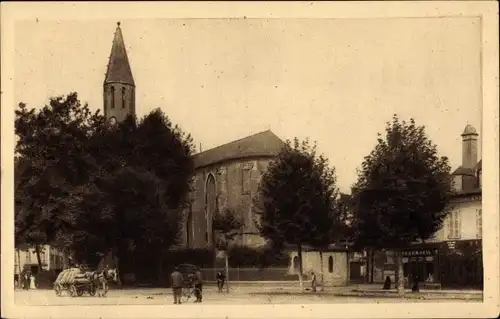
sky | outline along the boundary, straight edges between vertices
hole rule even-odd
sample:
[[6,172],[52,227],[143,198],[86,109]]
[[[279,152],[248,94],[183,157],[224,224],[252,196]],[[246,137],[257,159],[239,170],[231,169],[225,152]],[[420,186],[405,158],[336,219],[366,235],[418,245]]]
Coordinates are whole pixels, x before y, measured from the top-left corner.
[[[197,146],[205,150],[270,128],[281,139],[307,138],[318,143],[318,150],[325,155],[336,170],[338,186],[347,193],[357,177],[356,170],[375,145],[378,132],[383,132],[387,121],[396,113],[404,120],[414,118],[419,125],[425,125],[430,139],[437,145],[440,155],[449,156],[452,170],[461,164],[461,134],[467,124],[473,125],[481,136],[481,120],[480,21],[475,18],[457,18],[299,19],[151,19],[121,20],[121,26],[136,86],[136,113],[140,118],[156,108],[161,108],[173,122],[192,135]],[[34,108],[42,107],[49,98],[74,92],[94,110],[102,109],[102,86],[117,20],[80,21],[30,20],[15,23],[15,103],[23,102]]]

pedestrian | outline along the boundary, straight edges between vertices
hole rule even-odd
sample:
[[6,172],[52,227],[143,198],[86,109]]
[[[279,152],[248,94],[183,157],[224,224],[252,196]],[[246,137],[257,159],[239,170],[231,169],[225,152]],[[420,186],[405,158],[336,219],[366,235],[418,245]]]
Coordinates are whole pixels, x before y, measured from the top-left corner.
[[316,276],[314,272],[311,272],[311,283],[312,291],[315,292],[316,292],[317,281]]
[[199,268],[200,267],[197,267],[195,273],[195,278],[196,298],[195,302],[197,302],[201,303],[202,301],[202,292],[203,282],[201,272]]
[[219,293],[221,293],[223,289],[224,286],[225,276],[220,270],[218,273],[217,271],[216,277],[218,288]]
[[383,290],[390,290],[391,288],[391,280],[389,276],[386,276],[386,278],[383,286]]
[[175,267],[174,271],[171,275],[171,281],[174,299],[174,304],[181,304],[181,297],[183,282],[183,276],[180,272],[178,267]]
[[31,273],[30,280],[30,289],[34,290],[35,288],[36,290],[35,276],[32,274]]
[[29,277],[29,273],[27,272],[25,272],[23,278],[23,289],[25,290],[29,290],[29,283],[30,285],[29,280],[30,280]]

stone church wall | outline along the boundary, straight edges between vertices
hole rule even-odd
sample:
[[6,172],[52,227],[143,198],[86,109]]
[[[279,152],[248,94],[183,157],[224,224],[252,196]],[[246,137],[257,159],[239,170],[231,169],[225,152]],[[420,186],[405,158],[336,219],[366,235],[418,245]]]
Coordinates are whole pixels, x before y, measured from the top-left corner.
[[[194,179],[194,190],[192,194],[192,219],[191,226],[186,224],[188,220],[184,220],[183,237],[185,245],[191,248],[200,248],[209,246],[211,243],[211,238],[207,238],[210,233],[211,223],[207,222],[205,214],[206,190],[207,181],[210,175],[215,178],[215,186],[218,210],[222,212],[227,208],[238,214],[243,218],[245,225],[244,232],[258,232],[252,214],[252,199],[257,193],[260,180],[262,175],[267,168],[271,159],[267,158],[255,158],[240,160],[230,161],[204,168],[198,170]],[[236,243],[241,245],[260,246],[266,242],[258,235],[245,234],[236,238]],[[190,236],[186,235],[189,230]]]

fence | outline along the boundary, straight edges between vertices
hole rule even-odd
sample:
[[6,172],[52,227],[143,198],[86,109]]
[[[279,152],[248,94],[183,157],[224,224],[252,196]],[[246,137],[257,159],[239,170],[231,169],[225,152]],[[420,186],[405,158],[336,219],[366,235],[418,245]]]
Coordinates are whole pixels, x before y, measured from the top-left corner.
[[[229,276],[228,280],[231,281],[294,281],[298,280],[298,276],[293,274],[288,274],[288,268],[276,268],[271,268],[229,268]],[[226,274],[225,268],[201,268],[202,277],[207,281],[216,281],[216,273],[220,271],[224,274]]]

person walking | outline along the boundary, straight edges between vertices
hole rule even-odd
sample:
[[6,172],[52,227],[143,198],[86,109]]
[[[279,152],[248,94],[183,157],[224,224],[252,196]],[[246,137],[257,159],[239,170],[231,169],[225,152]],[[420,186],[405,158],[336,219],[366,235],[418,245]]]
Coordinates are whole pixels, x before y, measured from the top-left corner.
[[36,289],[35,276],[32,274],[31,273],[30,280],[30,289],[34,290]]
[[25,290],[29,290],[30,279],[28,271],[27,273],[26,271],[23,277],[23,289]]
[[225,276],[220,270],[218,273],[217,271],[216,277],[218,288],[219,293],[221,293],[223,289],[224,286]]
[[196,298],[195,302],[197,302],[201,303],[202,301],[202,290],[203,282],[201,272],[199,268],[197,266],[195,274],[195,278]]
[[314,272],[311,272],[311,283],[312,291],[315,292],[316,292],[317,283],[316,276]]
[[171,275],[171,281],[174,299],[174,304],[181,304],[181,297],[183,282],[184,281],[183,276],[180,272],[178,267],[175,267],[174,271]]

